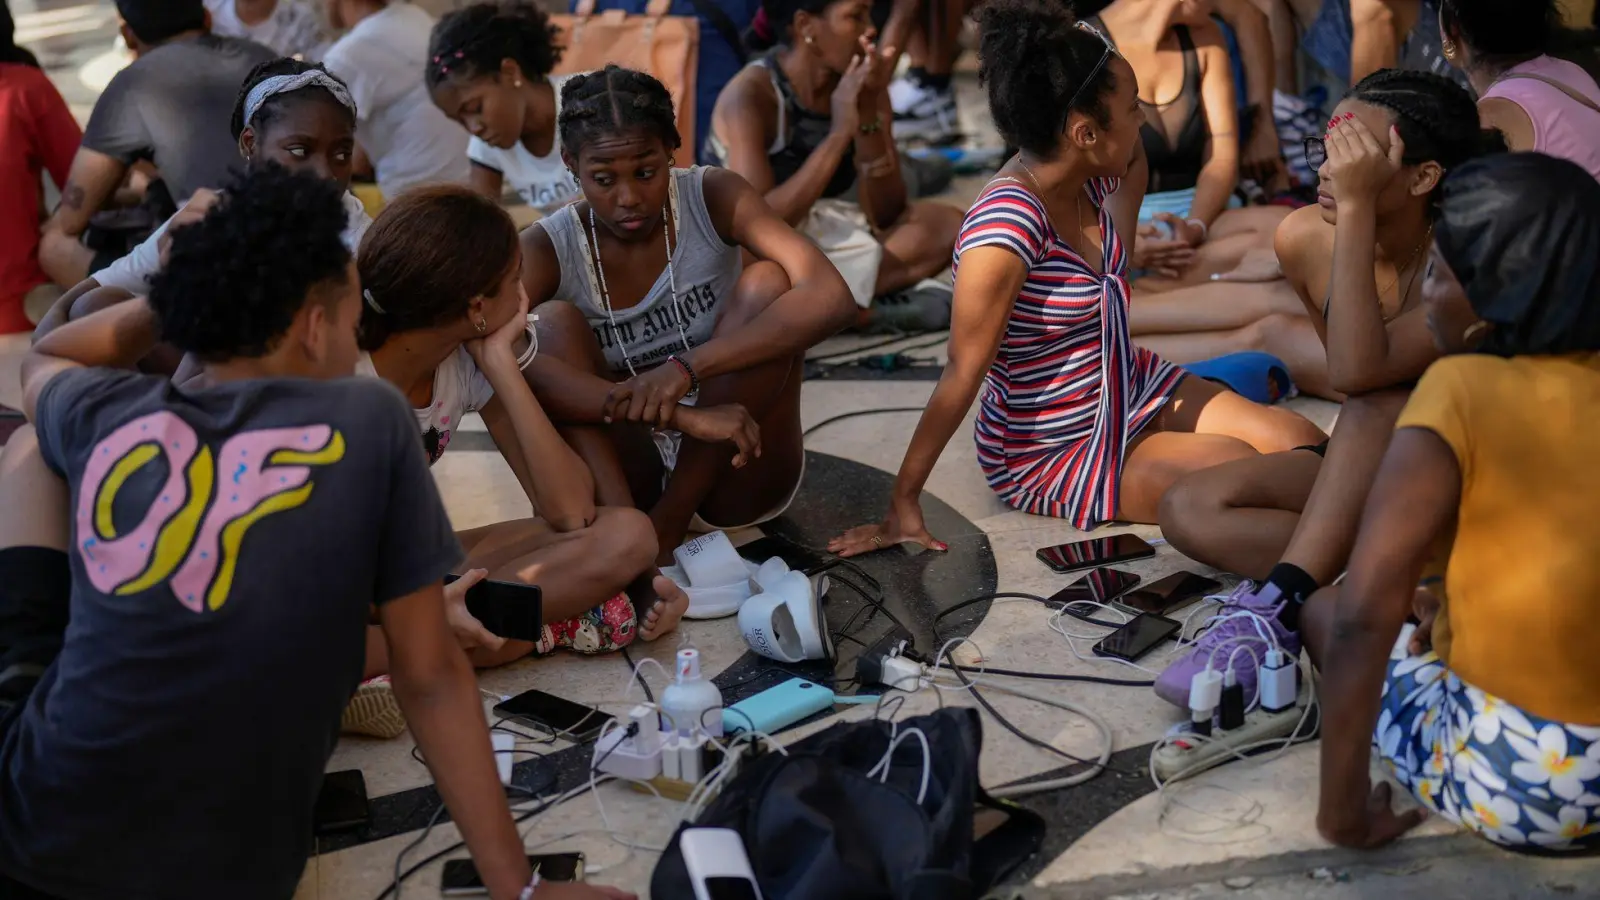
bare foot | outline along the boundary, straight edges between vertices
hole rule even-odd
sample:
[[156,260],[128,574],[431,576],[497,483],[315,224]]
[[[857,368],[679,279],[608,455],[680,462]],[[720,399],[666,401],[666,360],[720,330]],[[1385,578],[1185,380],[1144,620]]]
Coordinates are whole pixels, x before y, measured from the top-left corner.
[[666,576],[658,576],[652,580],[652,588],[660,598],[649,610],[640,627],[640,635],[646,641],[653,641],[675,630],[689,606],[689,597],[676,583]]

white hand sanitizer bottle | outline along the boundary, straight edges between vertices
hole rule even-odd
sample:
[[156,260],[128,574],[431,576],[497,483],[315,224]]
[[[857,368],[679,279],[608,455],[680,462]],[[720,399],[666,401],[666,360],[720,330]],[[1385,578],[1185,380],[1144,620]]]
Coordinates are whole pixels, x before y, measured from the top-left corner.
[[660,706],[666,718],[666,726],[681,736],[687,737],[699,732],[715,737],[723,735],[722,711],[723,703],[721,693],[710,680],[701,676],[699,651],[692,647],[684,647],[677,652],[677,679],[662,692]]

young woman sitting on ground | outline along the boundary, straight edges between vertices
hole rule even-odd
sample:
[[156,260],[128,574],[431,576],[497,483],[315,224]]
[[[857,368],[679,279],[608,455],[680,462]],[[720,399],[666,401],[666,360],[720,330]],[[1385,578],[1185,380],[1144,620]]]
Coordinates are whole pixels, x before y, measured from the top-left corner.
[[950,290],[929,280],[948,266],[961,221],[960,210],[943,203],[910,201],[892,131],[894,115],[888,90],[897,48],[875,46],[870,0],[765,0],[765,10],[779,42],[734,77],[720,95],[713,116],[709,149],[717,159],[760,191],[777,214],[819,245],[850,285],[860,324],[911,330],[938,330],[949,324]]
[[[293,171],[310,172],[339,186],[347,216],[343,240],[353,253],[371,220],[358,199],[348,192],[354,155],[356,108],[343,82],[320,66],[286,58],[270,61],[255,68],[241,86],[232,119],[232,131],[247,170],[271,163]],[[129,254],[74,287],[58,301],[39,323],[35,340],[68,321],[150,291],[151,281],[161,268],[162,251],[174,226],[200,221],[216,198],[215,192],[201,188],[178,213]],[[174,372],[180,356],[168,348],[161,348],[141,365],[148,371]]]
[[[498,780],[476,680],[450,629],[441,579],[462,556],[402,402],[391,387],[352,377],[361,301],[355,266],[340,237],[346,218],[336,187],[313,177],[258,167],[195,224],[175,231],[168,264],[149,295],[62,327],[40,341],[22,364],[24,408],[38,432],[13,436],[0,469],[0,653],[8,677],[19,645],[38,682],[0,685],[0,699],[21,701],[0,719],[0,897],[23,898],[142,895],[224,896],[246,884],[261,897],[293,895],[311,851],[313,807],[344,709],[362,669],[363,637],[373,607],[394,663],[394,688],[486,883],[497,897],[516,897],[533,880]],[[174,387],[166,378],[110,369],[142,358],[159,338],[204,359],[205,387]],[[535,895],[550,900],[625,896],[594,887],[545,885]]]
[[[1262,273],[1244,276],[1271,279],[1253,283],[1218,282],[1135,299],[1129,323],[1137,344],[1183,365],[1242,351],[1266,351],[1284,362],[1300,392],[1334,400],[1415,379],[1426,360],[1400,371],[1394,380],[1377,368],[1352,369],[1351,363],[1387,345],[1370,343],[1367,330],[1352,333],[1353,345],[1328,337],[1330,319],[1350,320],[1338,312],[1339,299],[1329,306],[1330,286],[1358,290],[1360,298],[1381,295],[1384,319],[1392,319],[1415,304],[1429,225],[1436,203],[1423,188],[1437,185],[1437,177],[1484,152],[1503,149],[1503,142],[1481,128],[1470,93],[1448,79],[1425,72],[1384,70],[1362,81],[1349,92],[1329,126],[1333,132],[1352,115],[1386,147],[1391,126],[1399,129],[1404,150],[1403,174],[1384,188],[1378,201],[1358,197],[1364,217],[1377,216],[1375,223],[1361,227],[1363,249],[1346,242],[1344,259],[1367,261],[1344,270],[1334,256],[1336,207],[1349,199],[1335,183],[1322,182],[1319,205],[1296,211],[1281,224]],[[1412,346],[1428,345],[1419,319],[1390,322],[1387,334],[1409,333]],[[1374,307],[1369,299],[1354,301],[1356,321],[1365,329]],[[1319,166],[1327,156],[1322,139],[1311,139],[1307,156]],[[1373,272],[1341,284],[1335,272]],[[1391,357],[1405,354],[1390,346]]]
[[782,513],[799,489],[805,465],[799,418],[804,352],[850,323],[853,307],[845,282],[821,252],[782,221],[742,177],[718,168],[673,169],[678,139],[670,96],[662,84],[649,75],[612,66],[564,84],[560,130],[563,157],[582,185],[583,198],[523,232],[523,282],[538,314],[539,351],[525,371],[541,402],[593,473],[601,505],[645,509],[651,516],[662,562],[668,561],[693,524],[703,530],[760,524]]
[[[627,504],[596,508],[594,480],[582,459],[563,441],[523,378],[522,369],[539,354],[529,340],[522,248],[512,219],[498,204],[462,186],[439,186],[409,191],[387,207],[369,231],[358,259],[364,295],[359,373],[383,378],[398,387],[410,402],[431,465],[443,455],[466,414],[477,411],[533,506],[534,516],[466,530],[458,535],[467,553],[465,568],[486,570],[492,579],[537,584],[542,589],[545,637],[536,644],[517,640],[472,652],[475,663],[484,667],[563,647],[590,653],[619,649],[638,635],[651,641],[675,628],[688,603],[687,595],[656,571],[657,541],[649,519]],[[369,660],[369,675],[381,671],[378,660]]]
[[991,486],[1005,502],[1026,512],[1061,517],[1082,530],[1113,520],[1154,523],[1161,498],[1180,476],[1218,464],[1323,441],[1325,434],[1296,413],[1258,405],[1181,370],[1133,344],[1127,332],[1128,258],[1141,192],[1122,183],[1139,151],[1142,116],[1134,72],[1097,33],[1080,26],[1055,0],[996,0],[981,10],[980,70],[1000,134],[1022,150],[983,191],[967,218],[958,251],[950,360],[919,423],[899,472],[888,518],[835,539],[829,548],[849,557],[905,541],[941,547],[923,524],[919,497],[931,469],[981,389],[977,428],[978,459]]
[[[1137,281],[1135,307],[1146,293],[1206,281],[1211,274],[1234,269],[1249,249],[1270,246],[1274,229],[1290,211],[1280,206],[1228,209],[1240,177],[1241,125],[1238,114],[1239,101],[1229,54],[1221,28],[1210,18],[1214,5],[1207,0],[1118,0],[1087,21],[1110,39],[1138,76],[1145,122],[1140,131],[1151,176],[1139,216],[1142,225],[1159,222],[1166,234],[1141,226],[1139,240],[1155,273]],[[1273,130],[1269,112],[1257,127]],[[1169,242],[1176,242],[1175,252],[1165,252]]]
[[[1259,663],[1273,644],[1297,652],[1301,642],[1291,622],[1280,622],[1277,611],[1295,606],[1342,571],[1356,538],[1360,513],[1401,410],[1418,378],[1438,356],[1421,300],[1431,242],[1440,212],[1441,181],[1474,154],[1505,150],[1500,132],[1479,129],[1470,96],[1451,81],[1428,73],[1384,69],[1363,81],[1335,111],[1333,126],[1312,155],[1321,157],[1321,204],[1296,212],[1278,232],[1278,249],[1290,280],[1317,315],[1311,319],[1326,342],[1331,385],[1347,397],[1331,439],[1317,446],[1235,462],[1190,475],[1177,484],[1162,504],[1160,523],[1171,546],[1198,561],[1252,578],[1223,607],[1215,625],[1157,679],[1157,694],[1187,710],[1190,681],[1224,645],[1249,647],[1250,652],[1233,654],[1231,665],[1248,694],[1254,691]],[[1263,635],[1257,616],[1275,622],[1271,642]],[[1432,118],[1433,128],[1417,127]]]
[[[1425,808],[1502,846],[1539,852],[1594,851],[1600,840],[1600,668],[1595,619],[1600,573],[1594,554],[1600,535],[1592,509],[1600,484],[1593,460],[1594,412],[1600,403],[1600,184],[1577,164],[1536,154],[1508,154],[1469,164],[1449,177],[1424,292],[1427,318],[1445,355],[1420,380],[1402,414],[1368,500],[1346,580],[1311,597],[1303,612],[1307,646],[1322,671],[1321,787],[1317,829],[1336,844],[1366,848],[1387,842],[1421,819],[1421,813],[1391,814],[1387,784],[1369,785],[1369,760],[1375,750],[1395,777]],[[1418,606],[1416,584],[1430,564],[1443,566],[1441,599]],[[1423,623],[1413,631],[1403,625],[1414,611]]]
[[1600,85],[1579,65],[1549,56],[1553,36],[1561,24],[1557,0],[1441,0],[1439,20],[1445,58],[1466,73],[1479,97],[1479,107],[1485,126],[1500,129],[1514,151],[1535,151],[1576,162],[1600,179]]
[[550,75],[562,53],[547,15],[532,2],[496,2],[473,4],[446,15],[432,31],[425,82],[435,105],[472,135],[468,148],[472,186],[486,197],[499,201],[507,187],[538,213],[548,215],[578,196],[579,188],[561,158],[556,122],[561,111],[561,85],[567,78]]

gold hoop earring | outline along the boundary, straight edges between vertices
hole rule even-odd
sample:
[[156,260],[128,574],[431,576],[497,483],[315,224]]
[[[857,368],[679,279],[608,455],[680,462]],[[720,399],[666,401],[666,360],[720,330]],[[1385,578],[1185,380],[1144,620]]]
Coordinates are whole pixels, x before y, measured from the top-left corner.
[[1446,59],[1453,62],[1456,58],[1458,52],[1455,44],[1450,39],[1444,39],[1441,44],[1441,52]]
[[1469,326],[1463,331],[1462,338],[1462,343],[1471,346],[1473,341],[1480,336],[1491,327],[1487,321],[1479,320]]
[[480,317],[475,324],[476,331],[481,334],[487,332],[487,323],[485,319]]

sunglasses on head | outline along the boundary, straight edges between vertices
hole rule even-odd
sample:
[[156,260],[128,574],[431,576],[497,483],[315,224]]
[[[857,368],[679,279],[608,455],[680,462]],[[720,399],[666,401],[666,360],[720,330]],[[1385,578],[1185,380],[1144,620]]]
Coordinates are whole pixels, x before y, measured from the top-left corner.
[[1075,24],[1077,28],[1094,36],[1102,42],[1104,49],[1099,59],[1066,104],[1059,130],[1064,132],[1072,110],[1081,97],[1108,63],[1111,57],[1117,54],[1115,46],[1107,36],[1086,22],[1080,21]]

